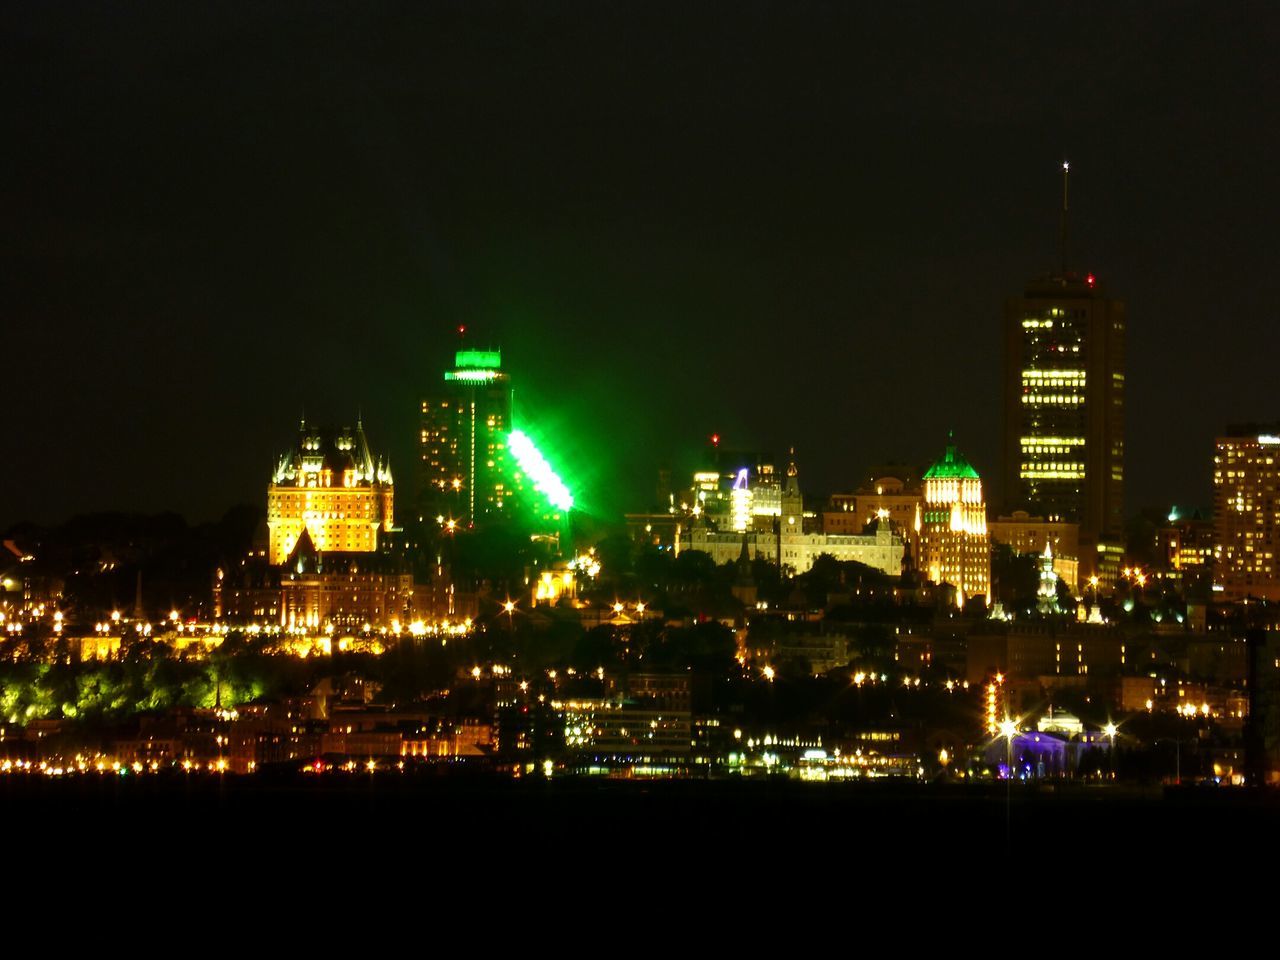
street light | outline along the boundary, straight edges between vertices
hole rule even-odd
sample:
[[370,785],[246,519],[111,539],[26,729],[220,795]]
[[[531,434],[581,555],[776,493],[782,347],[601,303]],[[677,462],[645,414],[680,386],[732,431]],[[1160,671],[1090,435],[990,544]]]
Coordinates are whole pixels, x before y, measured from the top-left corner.
[[1011,851],[1011,795],[1012,773],[1012,742],[1018,731],[1018,724],[1007,716],[1000,722],[998,727],[1000,735],[1006,739],[1007,754],[1006,781],[1006,852]]
[[1117,726],[1113,722],[1110,721],[1104,726],[1103,731],[1110,741],[1111,778],[1114,782],[1116,775],[1115,740],[1118,730]]
[[513,620],[516,603],[508,599],[503,605],[503,611],[507,614],[509,622],[509,633],[512,642],[514,642],[514,625]]

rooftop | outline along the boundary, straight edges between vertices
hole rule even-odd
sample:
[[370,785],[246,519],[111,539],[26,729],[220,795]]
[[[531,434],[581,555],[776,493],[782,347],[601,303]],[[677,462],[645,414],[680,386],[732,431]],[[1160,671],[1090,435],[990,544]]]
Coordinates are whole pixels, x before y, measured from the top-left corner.
[[943,478],[980,479],[979,474],[958,451],[954,442],[948,442],[944,456],[933,464],[924,474],[924,479]]

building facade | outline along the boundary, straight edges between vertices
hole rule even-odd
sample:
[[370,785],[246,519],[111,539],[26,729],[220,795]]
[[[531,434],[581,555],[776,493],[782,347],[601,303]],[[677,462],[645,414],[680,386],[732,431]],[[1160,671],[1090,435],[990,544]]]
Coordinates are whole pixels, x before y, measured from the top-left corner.
[[829,533],[859,533],[869,524],[879,519],[887,519],[904,535],[913,529],[915,516],[922,499],[922,492],[918,481],[902,470],[901,474],[877,475],[853,493],[832,495],[822,516],[823,531]]
[[1280,565],[1277,561],[1280,543],[1280,422],[1265,425],[1245,424],[1229,426],[1225,435],[1217,438],[1214,466],[1215,573],[1213,590],[1227,600],[1235,601],[1253,598],[1280,601]]
[[1006,301],[1004,323],[1004,513],[1023,510],[1052,522],[1069,521],[1080,525],[1082,576],[1098,572],[1110,579],[1109,570],[1098,570],[1098,555],[1106,559],[1123,536],[1125,352],[1125,307],[1122,301],[1106,297],[1093,275],[1082,277],[1065,272],[1032,282],[1022,295]]
[[988,522],[988,530],[992,543],[1003,543],[1019,554],[1042,554],[1047,546],[1051,548],[1054,570],[1073,592],[1082,588],[1079,579],[1079,524],[1067,521],[1050,521],[1043,517],[1030,516],[1024,511],[1016,511],[1008,516],[1001,516]]
[[819,555],[827,554],[839,561],[855,561],[895,577],[901,575],[904,553],[904,541],[894,534],[887,523],[879,523],[873,533],[860,535],[844,535],[801,532],[790,525],[780,528],[781,532],[759,531],[718,531],[700,523],[681,533],[680,550],[697,550],[708,553],[718,565],[736,561],[741,556],[745,540],[749,556],[770,561],[798,573],[808,572]]
[[954,442],[949,442],[943,456],[924,473],[924,497],[916,519],[918,551],[917,568],[931,582],[951,584],[957,591],[957,605],[974,596],[989,597],[991,570],[990,541],[987,528],[986,509],[980,476],[958,451]]
[[417,487],[419,520],[440,515],[467,525],[509,509],[517,492],[515,472],[507,448],[507,438],[512,428],[512,386],[508,374],[501,370],[501,351],[461,350],[455,353],[455,368],[445,371],[439,391],[421,401]]
[[377,550],[379,531],[391,531],[394,519],[393,480],[388,463],[372,456],[361,424],[337,430],[311,428],[304,419],[300,425],[294,448],[279,459],[268,490],[267,523],[269,534],[269,563],[277,565],[285,563],[305,532],[316,550],[323,552],[368,553]]

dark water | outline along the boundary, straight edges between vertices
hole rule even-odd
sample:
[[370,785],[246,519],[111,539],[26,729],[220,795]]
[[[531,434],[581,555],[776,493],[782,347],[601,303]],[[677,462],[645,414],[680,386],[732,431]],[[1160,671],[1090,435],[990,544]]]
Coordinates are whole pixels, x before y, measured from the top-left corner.
[[331,845],[346,851],[365,844],[370,862],[390,865],[419,862],[424,853],[457,861],[521,850],[526,856],[587,847],[614,861],[644,866],[675,850],[701,861],[793,864],[834,853],[902,865],[956,853],[993,862],[1044,864],[1062,872],[1080,863],[1141,863],[1148,870],[1212,865],[1225,858],[1243,862],[1280,853],[1280,793],[1207,788],[1131,790],[1092,786],[1046,790],[986,784],[974,787],[894,783],[814,784],[789,781],[612,781],[564,778],[513,780],[491,776],[415,776],[386,771],[373,774],[262,774],[252,777],[201,775],[35,777],[0,777],[9,849],[29,844],[55,853],[95,837],[167,843],[191,853],[235,856],[299,844]]

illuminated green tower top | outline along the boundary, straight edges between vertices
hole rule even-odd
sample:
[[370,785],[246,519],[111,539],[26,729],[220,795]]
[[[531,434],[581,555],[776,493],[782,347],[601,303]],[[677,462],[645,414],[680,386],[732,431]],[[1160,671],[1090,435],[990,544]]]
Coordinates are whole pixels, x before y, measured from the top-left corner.
[[924,474],[924,479],[938,478],[961,479],[980,479],[979,475],[971,465],[958,451],[954,441],[954,434],[949,434],[948,443],[943,457],[935,462]]

